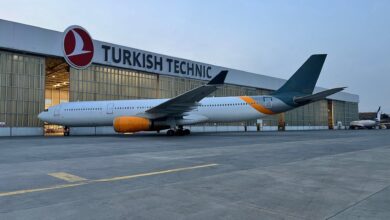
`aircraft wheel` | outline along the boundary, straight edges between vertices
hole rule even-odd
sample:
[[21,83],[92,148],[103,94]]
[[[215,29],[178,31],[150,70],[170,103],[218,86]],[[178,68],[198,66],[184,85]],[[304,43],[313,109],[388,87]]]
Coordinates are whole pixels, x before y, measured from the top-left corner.
[[174,130],[170,129],[167,131],[167,135],[169,136],[173,136],[175,134]]
[[69,136],[70,135],[70,131],[69,127],[64,127],[64,134],[63,132],[64,136]]
[[181,136],[185,135],[184,131],[181,129],[177,129],[175,134],[179,136]]
[[184,135],[189,135],[191,133],[189,129],[186,129],[183,131]]

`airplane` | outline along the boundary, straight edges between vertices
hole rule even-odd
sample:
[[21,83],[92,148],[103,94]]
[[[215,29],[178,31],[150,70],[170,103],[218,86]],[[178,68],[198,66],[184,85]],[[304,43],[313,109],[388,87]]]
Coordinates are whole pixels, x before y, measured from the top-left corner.
[[380,124],[381,118],[381,113],[380,111],[381,107],[380,105],[377,111],[377,118],[376,116],[375,120],[359,120],[350,122],[350,129],[372,129],[377,127],[381,128]]
[[270,95],[254,96],[214,97],[206,97],[223,85],[229,71],[223,70],[206,84],[170,99],[119,100],[70,102],[50,107],[39,114],[38,118],[44,122],[65,126],[64,136],[69,136],[69,127],[102,126],[112,126],[117,133],[131,133],[143,131],[158,131],[167,129],[167,136],[191,134],[189,129],[183,129],[183,126],[209,122],[235,122],[258,119],[266,116],[280,113],[320,100],[345,89],[346,87],[335,88],[312,94],[326,58],[327,54],[316,54],[310,56],[305,62],[284,85]]

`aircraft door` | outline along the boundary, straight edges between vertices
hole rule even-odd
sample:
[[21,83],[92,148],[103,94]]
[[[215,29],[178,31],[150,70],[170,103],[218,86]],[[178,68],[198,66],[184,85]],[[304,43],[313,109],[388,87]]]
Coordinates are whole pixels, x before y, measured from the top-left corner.
[[59,115],[60,117],[61,106],[59,105],[55,107],[54,112],[54,116],[58,117]]
[[108,105],[107,103],[107,109],[106,113],[109,114],[113,114],[114,103],[113,105],[113,103],[109,103]]
[[272,97],[264,97],[263,100],[266,108],[272,108]]

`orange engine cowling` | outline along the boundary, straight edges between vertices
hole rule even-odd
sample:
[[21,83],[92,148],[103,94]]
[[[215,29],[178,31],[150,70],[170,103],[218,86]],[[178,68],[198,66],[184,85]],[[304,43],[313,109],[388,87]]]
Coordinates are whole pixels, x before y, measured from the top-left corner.
[[150,130],[151,126],[151,121],[148,119],[140,117],[126,116],[122,116],[114,119],[113,124],[114,130],[117,132],[123,133],[130,132],[134,132],[145,131]]

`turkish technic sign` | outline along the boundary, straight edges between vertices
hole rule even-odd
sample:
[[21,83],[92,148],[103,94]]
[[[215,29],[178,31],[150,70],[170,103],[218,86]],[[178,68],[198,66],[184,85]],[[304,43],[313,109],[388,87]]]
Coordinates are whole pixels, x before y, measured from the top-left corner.
[[208,79],[212,78],[211,66],[180,59],[169,57],[163,57],[163,56],[147,52],[135,50],[102,44],[100,49],[102,50],[103,54],[104,62],[108,62],[112,64],[134,69],[142,69],[149,72],[166,72],[177,75],[187,76],[194,77],[202,79]]
[[167,56],[112,44],[99,41],[93,41],[88,32],[83,28],[79,26],[71,26],[65,30],[63,38],[63,53],[65,60],[73,67],[79,69],[87,68],[92,62],[112,66],[149,72],[180,76],[207,80],[212,78],[213,74],[211,65],[191,61]]
[[104,54],[104,61],[112,63],[131,68],[140,68],[150,72],[160,72],[165,71],[179,75],[193,76],[199,78],[209,79],[212,78],[211,73],[211,66],[196,63],[189,61],[176,59],[171,57],[164,57],[151,53],[138,51],[102,44],[101,48]]

